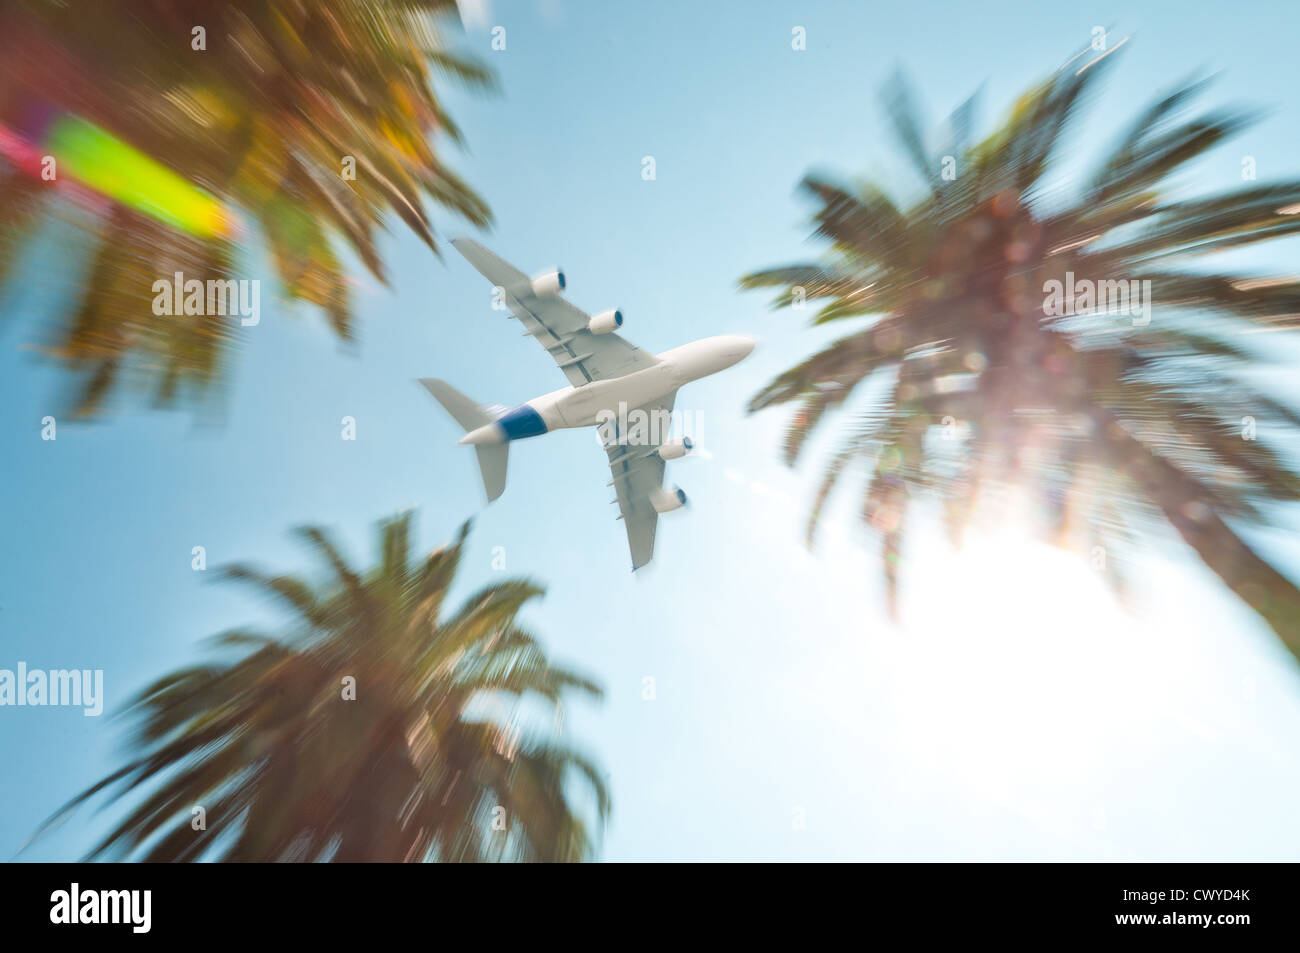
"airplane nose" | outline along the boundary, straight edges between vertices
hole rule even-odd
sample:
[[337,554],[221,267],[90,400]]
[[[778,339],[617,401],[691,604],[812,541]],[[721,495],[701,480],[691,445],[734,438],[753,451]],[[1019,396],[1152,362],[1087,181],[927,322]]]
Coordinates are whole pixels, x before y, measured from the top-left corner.
[[754,350],[756,343],[753,339],[738,335],[729,335],[727,343],[727,351],[728,355],[734,358],[734,362],[738,362],[746,357]]

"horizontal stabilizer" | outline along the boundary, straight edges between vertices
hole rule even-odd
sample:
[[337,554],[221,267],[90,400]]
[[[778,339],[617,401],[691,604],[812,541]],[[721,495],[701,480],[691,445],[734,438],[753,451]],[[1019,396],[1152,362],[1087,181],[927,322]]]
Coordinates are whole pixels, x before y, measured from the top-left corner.
[[[420,379],[419,381],[467,433],[471,432],[492,423],[496,417],[486,409],[442,380],[436,379]],[[501,496],[505,488],[508,459],[508,443],[494,444],[480,444],[475,447],[481,475],[489,503]]]
[[464,430],[468,432],[491,423],[494,419],[481,407],[471,399],[440,379],[420,379],[420,383],[431,393]]
[[508,443],[492,445],[480,445],[475,448],[487,498],[489,503],[501,496],[505,488],[508,459]]

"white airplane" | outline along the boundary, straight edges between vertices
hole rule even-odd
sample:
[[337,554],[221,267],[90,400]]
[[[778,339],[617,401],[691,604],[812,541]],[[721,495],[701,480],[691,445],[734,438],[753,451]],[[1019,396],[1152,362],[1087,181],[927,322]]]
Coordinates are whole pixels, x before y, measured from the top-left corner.
[[669,441],[668,422],[679,387],[725,369],[745,358],[755,348],[752,339],[734,335],[713,336],[653,356],[613,333],[624,321],[617,309],[591,317],[561,297],[566,278],[560,270],[531,279],[473,240],[460,237],[451,244],[498,289],[510,311],[564,372],[571,385],[512,408],[479,405],[438,378],[419,380],[466,432],[460,443],[474,446],[489,503],[501,495],[505,485],[509,442],[561,429],[598,426],[612,472],[612,481],[628,536],[634,571],[652,560],[658,516],[686,504],[685,492],[662,487],[666,461],[684,456],[693,448],[689,437]]

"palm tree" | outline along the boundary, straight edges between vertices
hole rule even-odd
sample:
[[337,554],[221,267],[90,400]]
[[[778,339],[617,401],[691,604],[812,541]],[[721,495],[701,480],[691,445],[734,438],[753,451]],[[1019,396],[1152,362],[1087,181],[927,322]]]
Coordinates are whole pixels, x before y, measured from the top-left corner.
[[[1114,551],[1162,516],[1213,572],[1300,655],[1300,591],[1243,537],[1241,528],[1263,525],[1279,504],[1300,499],[1300,478],[1291,462],[1252,429],[1294,438],[1300,416],[1239,378],[1256,357],[1237,335],[1248,327],[1277,328],[1300,326],[1300,282],[1178,267],[1200,256],[1300,232],[1300,181],[1242,187],[1192,200],[1167,197],[1169,174],[1244,128],[1253,117],[1234,110],[1180,119],[1177,112],[1205,83],[1187,83],[1142,110],[1077,194],[1064,197],[1042,183],[1068,124],[1089,86],[1113,59],[1105,55],[1078,68],[1076,62],[1022,95],[1004,125],[982,142],[970,143],[972,102],[955,112],[946,149],[926,152],[909,86],[896,76],[882,95],[894,131],[926,187],[919,200],[902,206],[878,186],[850,187],[812,173],[801,184],[817,203],[815,238],[830,245],[819,262],[761,271],[741,279],[741,287],[782,286],[776,307],[825,298],[812,323],[866,320],[851,333],[781,374],[750,400],[750,412],[786,402],[798,405],[784,440],[784,459],[793,465],[815,427],[871,377],[890,395],[851,420],[821,483],[808,525],[810,542],[828,495],[853,464],[867,466],[861,516],[881,534],[890,612],[895,604],[909,502],[925,493],[943,501],[950,530],[958,542],[980,497],[1013,486],[1041,505],[1048,537]],[[1043,293],[1069,274],[1092,280],[1148,281],[1158,309],[1149,322],[1094,313],[1054,314]],[[1118,585],[1116,559],[1105,567]]]
[[[493,83],[490,71],[447,50],[437,22],[455,11],[455,0],[123,0],[110,4],[67,4],[50,0],[17,0],[0,15],[0,124],[18,128],[34,110],[56,108],[86,119],[207,191],[255,226],[242,231],[264,238],[286,296],[322,307],[339,338],[353,337],[348,278],[338,253],[345,246],[382,282],[386,278],[374,231],[393,212],[434,251],[437,247],[424,198],[480,226],[491,220],[487,205],[443,162],[429,141],[430,133],[461,139],[431,86],[433,73],[483,88]],[[196,236],[162,224],[134,208],[112,203],[91,213],[99,249],[79,304],[47,348],[82,380],[72,406],[80,415],[94,414],[120,378],[151,388],[160,404],[211,394],[238,330],[237,318],[156,318],[151,309],[153,280],[179,272],[200,280],[233,278],[231,236]],[[23,177],[0,156],[0,276],[12,268],[25,238],[52,213],[82,222],[86,215],[52,199],[50,183]],[[193,49],[196,26],[205,28],[205,50]]]
[[[243,565],[227,568],[224,576],[254,584],[293,610],[294,624],[282,638],[241,630],[219,635],[218,644],[248,653],[236,661],[197,666],[167,675],[146,689],[128,710],[139,722],[136,757],[66,805],[49,823],[102,791],[138,792],[143,800],[90,854],[91,859],[112,852],[152,861],[196,860],[473,861],[485,860],[574,861],[592,856],[595,837],[571,797],[575,778],[586,778],[598,820],[603,822],[610,803],[601,774],[583,755],[550,741],[525,715],[530,698],[558,707],[570,689],[600,698],[598,685],[549,661],[542,647],[517,618],[522,606],[544,591],[532,582],[516,578],[481,588],[452,611],[444,605],[461,562],[468,523],[452,546],[412,559],[409,512],[379,525],[379,563],[364,575],[350,567],[328,536],[316,527],[300,531],[328,568],[329,581],[317,587],[295,576],[266,574]],[[206,829],[192,829],[194,807],[206,812]],[[519,718],[501,718],[509,701]]]

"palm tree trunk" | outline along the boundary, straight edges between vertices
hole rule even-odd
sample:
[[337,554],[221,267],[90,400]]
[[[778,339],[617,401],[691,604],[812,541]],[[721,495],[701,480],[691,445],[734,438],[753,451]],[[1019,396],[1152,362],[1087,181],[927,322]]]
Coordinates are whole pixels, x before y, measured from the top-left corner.
[[1232,591],[1263,618],[1293,654],[1300,660],[1300,588],[1290,579],[1278,571],[1239,536],[1208,504],[1209,496],[1200,483],[1138,440],[1108,411],[1093,406],[1091,415],[1104,451],[1121,470],[1140,487],[1197,555]]

